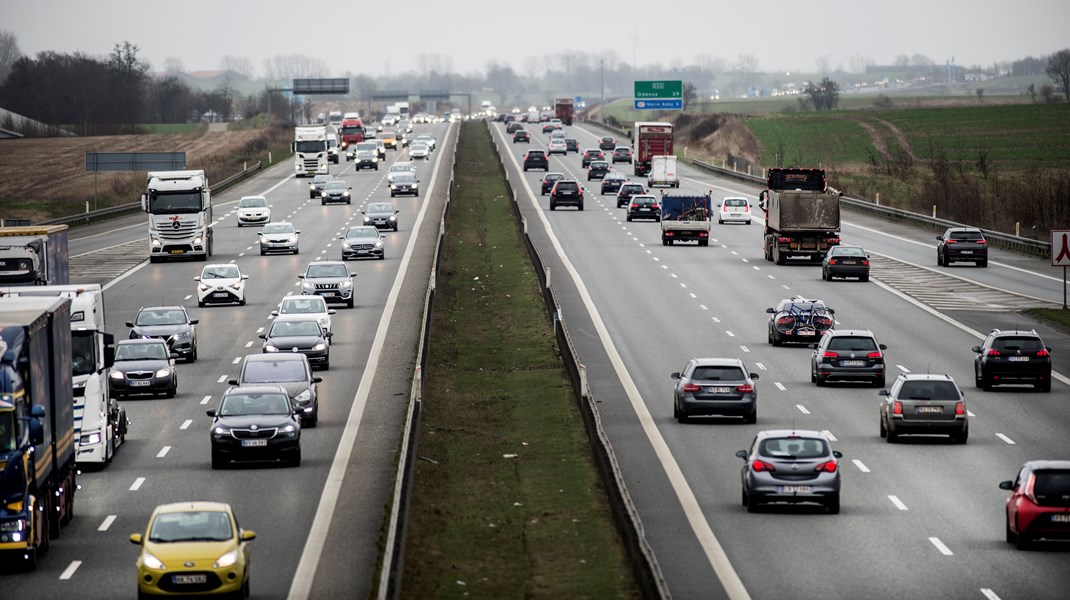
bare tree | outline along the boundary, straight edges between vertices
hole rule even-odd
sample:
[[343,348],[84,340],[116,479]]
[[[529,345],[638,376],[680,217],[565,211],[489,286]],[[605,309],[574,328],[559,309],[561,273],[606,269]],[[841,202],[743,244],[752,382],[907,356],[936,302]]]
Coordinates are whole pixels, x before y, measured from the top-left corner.
[[250,58],[244,57],[237,57],[226,55],[220,59],[220,69],[224,71],[230,71],[241,75],[250,79],[255,75],[255,69]]
[[830,71],[830,55],[824,55],[816,58],[815,61],[815,69],[818,74],[823,75],[827,75]]
[[1035,103],[1036,99],[1037,90],[1036,89],[1036,85],[1031,82],[1027,88],[1027,92],[1030,97],[1032,102]]
[[1042,84],[1039,89],[1039,93],[1045,104],[1049,104],[1055,102],[1055,88],[1050,84]]
[[935,64],[931,59],[924,55],[920,54],[914,54],[911,58],[911,64],[915,66],[930,66]]
[[1,85],[11,71],[14,64],[22,55],[15,34],[6,30],[0,30],[0,83]]
[[697,98],[697,88],[695,84],[689,81],[683,82],[682,93],[683,110],[687,110]]
[[164,59],[163,70],[167,75],[176,75],[185,72],[185,69],[182,60],[176,57],[168,57]]
[[759,66],[757,58],[751,54],[740,54],[733,69],[742,85],[747,88],[756,82]]
[[291,55],[277,55],[264,61],[265,77],[269,82],[282,83],[295,78],[308,78],[325,77],[329,76],[329,70],[323,60],[318,58],[310,58],[304,55],[295,54]]
[[983,88],[978,88],[974,91],[977,97],[978,103],[981,103],[984,92]]
[[858,55],[849,55],[848,60],[849,70],[853,73],[865,73],[868,66],[875,64],[874,60],[870,57]]
[[1056,87],[1062,91],[1065,98],[1070,102],[1070,49],[1064,49],[1055,53],[1049,58],[1046,70],[1047,75],[1052,79]]
[[901,54],[897,55],[894,62],[895,66],[903,67],[908,66],[911,64],[909,55]]
[[803,93],[809,97],[815,109],[819,111],[823,109],[832,110],[838,106],[839,92],[838,84],[825,76],[818,84],[808,83]]

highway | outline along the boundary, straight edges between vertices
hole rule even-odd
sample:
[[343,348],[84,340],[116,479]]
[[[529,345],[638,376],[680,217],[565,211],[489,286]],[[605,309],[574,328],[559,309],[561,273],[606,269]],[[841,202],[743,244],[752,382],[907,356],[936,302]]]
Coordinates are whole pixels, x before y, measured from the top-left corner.
[[[543,171],[523,172],[520,167],[527,144],[515,144],[498,123],[491,124],[530,233],[553,277],[563,314],[650,541],[674,598],[847,598],[891,596],[945,598],[1063,598],[1070,583],[1066,544],[1021,553],[1005,542],[1001,480],[1012,479],[1026,459],[1070,457],[1070,390],[1063,376],[1048,395],[1012,388],[986,393],[974,388],[970,347],[981,343],[976,333],[1022,319],[1008,309],[1061,302],[1061,281],[1045,262],[992,249],[989,268],[935,268],[935,234],[844,212],[843,242],[865,246],[876,257],[871,282],[822,282],[818,266],[799,264],[777,266],[762,259],[760,219],[749,225],[713,225],[710,246],[662,246],[657,222],[628,222],[612,196],[599,196],[599,181],[587,185],[585,211],[563,208],[551,212],[538,187]],[[889,380],[900,372],[948,372],[965,391],[972,429],[969,444],[956,447],[943,438],[913,437],[891,446],[878,436],[878,394],[873,387],[841,384],[819,389],[809,379],[809,350],[804,347],[773,347],[767,344],[765,308],[796,294],[820,298],[836,310],[837,327],[871,329],[888,348]],[[834,516],[806,507],[773,507],[752,515],[740,504],[740,461],[733,453],[748,446],[757,430],[791,427],[826,431],[842,453],[843,511]],[[694,356],[739,357],[760,375],[757,426],[728,419],[696,419],[682,426],[672,418],[670,374]],[[746,196],[757,204],[757,187],[681,166],[681,193]],[[587,183],[578,154],[551,157],[550,168]],[[595,147],[603,131],[581,125],[565,128],[585,148]],[[1054,351],[1056,371],[1067,372],[1058,352],[1066,343],[1045,334]],[[534,129],[531,148],[545,147],[548,136]],[[629,164],[614,167],[631,177]]]
[[[451,170],[458,127],[424,124],[416,132],[436,134],[439,144],[428,162],[418,161],[421,196],[392,199],[400,214],[400,231],[386,233],[386,260],[347,262],[356,275],[356,308],[335,305],[330,370],[321,372],[319,426],[302,432],[302,465],[298,468],[263,465],[211,470],[207,409],[215,408],[244,355],[260,351],[262,333],[282,295],[299,291],[297,276],[312,259],[340,259],[340,236],[348,226],[362,223],[360,211],[368,201],[390,201],[385,168],[397,160],[407,160],[407,150],[388,151],[386,165],[356,173],[345,160],[330,169],[352,186],[352,205],[326,205],[308,197],[308,179],[295,179],[289,158],[214,198],[215,253],[208,261],[236,263],[247,275],[247,305],[197,307],[194,280],[206,262],[147,263],[146,215],[140,214],[74,230],[71,237],[72,281],[104,283],[108,331],[125,340],[130,330],[123,325],[143,306],[184,304],[197,320],[199,361],[178,365],[179,389],[177,399],[137,398],[122,400],[132,422],[126,444],[118,449],[114,462],[101,471],[80,474],[75,519],[33,573],[0,575],[0,597],[107,599],[135,596],[135,547],[126,538],[143,530],[156,504],[199,499],[230,502],[242,527],[255,532],[251,585],[254,598],[363,598],[373,589],[380,533],[392,486],[398,442],[406,409],[427,280]],[[242,195],[267,195],[274,221],[291,220],[300,231],[300,255],[259,255],[257,227],[238,227],[233,212]]]

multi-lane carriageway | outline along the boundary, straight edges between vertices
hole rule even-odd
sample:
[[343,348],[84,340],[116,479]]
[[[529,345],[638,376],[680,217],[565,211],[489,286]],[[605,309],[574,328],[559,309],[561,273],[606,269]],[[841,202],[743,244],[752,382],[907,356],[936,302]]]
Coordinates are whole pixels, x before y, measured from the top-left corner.
[[[903,596],[955,598],[1062,598],[1070,582],[1065,545],[1021,554],[1003,542],[1001,480],[1011,478],[1025,459],[1070,457],[1068,386],[1062,377],[1047,395],[1014,390],[984,393],[971,388],[971,347],[990,326],[1014,326],[1020,305],[1061,299],[1060,283],[1039,261],[995,251],[987,269],[935,269],[930,233],[845,214],[844,242],[861,244],[879,257],[871,283],[821,282],[815,266],[773,266],[760,256],[760,226],[717,226],[710,247],[660,246],[657,223],[626,223],[621,209],[588,185],[586,211],[549,211],[536,186],[542,172],[523,173],[516,162],[526,148],[491,123],[531,233],[554,277],[566,319],[649,539],[674,598],[841,598]],[[218,197],[217,254],[212,260],[235,262],[250,274],[248,306],[191,309],[200,320],[201,360],[181,367],[177,400],[127,400],[133,424],[129,443],[104,472],[83,474],[77,517],[34,574],[3,575],[3,598],[133,596],[135,549],[125,538],[142,527],[153,505],[185,498],[223,499],[233,504],[243,526],[256,531],[252,585],[255,598],[365,598],[373,584],[376,547],[392,473],[422,301],[457,128],[431,127],[441,142],[429,165],[420,165],[421,199],[396,198],[404,219],[399,233],[388,233],[387,260],[350,265],[357,271],[358,306],[337,312],[331,371],[323,373],[321,425],[306,434],[302,467],[209,470],[206,408],[217,401],[242,355],[260,349],[256,335],[309,259],[337,257],[337,235],[369,200],[387,199],[384,171],[355,173],[344,164],[331,167],[353,186],[354,206],[323,206],[307,197],[307,181],[294,181],[287,162]],[[892,372],[948,372],[967,390],[972,436],[966,447],[923,438],[889,446],[877,437],[877,394],[873,388],[837,386],[817,390],[808,380],[808,349],[766,346],[764,308],[794,293],[819,297],[835,308],[839,326],[870,328],[887,347]],[[843,453],[843,512],[835,517],[804,508],[774,509],[752,515],[739,505],[739,458],[757,429],[793,427],[825,430]],[[123,323],[142,305],[189,302],[201,263],[148,264],[137,259],[144,233],[142,216],[77,231],[70,251],[88,278],[107,285],[109,331],[125,338]],[[679,425],[671,417],[669,373],[699,356],[738,356],[761,374],[758,426],[715,420]],[[232,209],[240,195],[266,193],[276,219],[289,218],[303,231],[300,256],[258,256],[255,229],[234,227]],[[757,196],[753,187],[682,167],[682,193]],[[577,156],[551,157],[551,168],[586,181]],[[593,147],[602,132],[579,125],[567,128],[583,147]],[[1048,337],[1059,370],[1063,338]],[[972,293],[984,298],[984,308],[960,301]],[[532,147],[544,146],[547,137],[534,133]]]

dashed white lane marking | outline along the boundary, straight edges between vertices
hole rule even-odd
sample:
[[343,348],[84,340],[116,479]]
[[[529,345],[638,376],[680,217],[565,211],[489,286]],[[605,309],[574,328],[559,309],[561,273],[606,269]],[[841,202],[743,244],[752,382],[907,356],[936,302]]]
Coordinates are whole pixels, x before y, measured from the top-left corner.
[[699,304],[701,305],[699,305],[702,310],[707,311],[708,309],[709,308],[705,305]]
[[145,481],[145,477],[137,477],[133,483],[129,488],[129,491],[138,491]]
[[63,571],[59,577],[60,580],[69,580],[82,563],[82,561],[76,560],[71,562],[69,566]]
[[108,515],[98,527],[97,530],[102,532],[107,531],[114,522],[118,516],[114,515]]
[[821,433],[823,433],[829,440],[835,442],[839,440],[828,430],[822,430]]
[[981,588],[980,591],[987,600],[1001,600],[999,596],[995,592],[989,588]]
[[245,344],[246,349],[252,346],[254,342],[252,341],[250,341]]
[[206,396],[201,400],[200,405],[204,405],[209,403],[212,397],[212,396],[208,395],[210,396]]
[[158,453],[156,456],[158,458],[162,458],[166,456],[170,450],[172,446],[164,446]]
[[725,334],[726,333],[729,337],[735,337],[735,335],[732,331],[726,330]]
[[970,417],[975,417],[976,415],[971,411],[967,410],[967,415]]
[[780,382],[774,382],[774,385],[781,391],[786,391],[786,387]]
[[770,279],[774,279],[775,281],[775,277],[772,275],[768,275],[766,276]]
[[190,300],[192,297],[192,295],[189,295],[185,296],[184,300]]
[[939,538],[935,537],[929,537],[928,540],[936,547],[939,552],[945,556],[950,556],[954,554]]
[[184,421],[180,427],[180,430],[186,430],[192,423],[192,419],[188,419]]
[[217,381],[217,383],[223,383],[226,381],[227,377],[227,375],[223,374],[225,375],[221,375]]
[[802,413],[807,415],[811,414],[809,410],[803,405],[801,404],[797,404],[796,407]]
[[236,357],[232,362],[232,364],[237,364],[241,362],[242,357]]
[[748,353],[750,352],[749,348],[747,346],[743,345],[740,346],[740,347],[743,352]]
[[911,372],[909,369],[902,365],[898,365],[897,363],[896,367],[905,373],[909,373]]
[[888,495],[888,499],[901,511],[907,511],[908,507],[895,495]]
[[1017,443],[1016,442],[1004,434],[1002,433],[996,433],[995,435],[1005,442],[1006,443],[1010,445],[1014,445]]
[[756,364],[759,368],[760,369],[764,371],[765,370],[767,370],[763,363],[757,362]]
[[871,473],[870,469],[859,459],[853,459],[852,461],[859,470],[864,473]]

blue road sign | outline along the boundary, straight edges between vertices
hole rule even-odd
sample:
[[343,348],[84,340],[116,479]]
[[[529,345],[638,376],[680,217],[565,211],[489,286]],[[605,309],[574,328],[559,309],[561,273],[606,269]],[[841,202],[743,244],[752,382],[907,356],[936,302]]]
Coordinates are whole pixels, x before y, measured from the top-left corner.
[[634,110],[682,110],[683,106],[683,99],[652,99],[642,100],[636,99],[634,102]]

